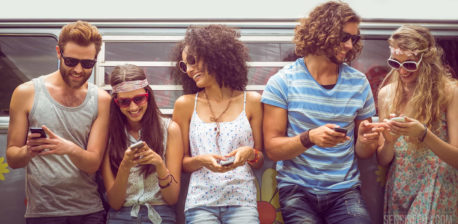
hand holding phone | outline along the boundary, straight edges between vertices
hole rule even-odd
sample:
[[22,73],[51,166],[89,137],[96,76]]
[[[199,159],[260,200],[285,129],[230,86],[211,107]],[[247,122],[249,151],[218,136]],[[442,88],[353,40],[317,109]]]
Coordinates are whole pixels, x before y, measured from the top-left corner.
[[138,150],[144,146],[144,142],[143,141],[139,141],[130,145],[130,149],[133,151],[137,151]]
[[226,166],[230,165],[234,163],[235,157],[231,156],[233,157],[229,157],[225,160],[222,160],[218,163],[222,166]]
[[37,138],[45,138],[47,137],[45,131],[41,128],[30,128],[30,132],[33,133],[39,133],[40,135],[40,137],[34,137]]
[[347,130],[343,128],[340,128],[336,127],[333,129],[337,132],[344,133],[346,135],[347,134]]
[[393,121],[400,122],[405,122],[405,117],[394,117],[389,120]]

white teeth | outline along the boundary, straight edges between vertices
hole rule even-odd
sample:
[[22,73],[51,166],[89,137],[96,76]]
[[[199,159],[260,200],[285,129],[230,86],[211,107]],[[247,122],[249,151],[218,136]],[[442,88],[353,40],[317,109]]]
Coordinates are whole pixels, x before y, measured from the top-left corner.
[[195,79],[199,76],[201,75],[199,74],[197,74],[193,76],[193,79]]

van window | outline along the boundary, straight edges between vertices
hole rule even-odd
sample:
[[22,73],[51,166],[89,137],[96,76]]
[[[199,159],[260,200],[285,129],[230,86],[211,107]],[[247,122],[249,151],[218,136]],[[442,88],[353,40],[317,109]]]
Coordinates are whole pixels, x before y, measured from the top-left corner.
[[8,116],[10,100],[13,90],[19,85],[41,75],[49,73],[57,69],[56,54],[55,47],[57,44],[57,39],[52,36],[32,36],[10,35],[0,35],[0,73],[2,79],[0,83],[0,116]]

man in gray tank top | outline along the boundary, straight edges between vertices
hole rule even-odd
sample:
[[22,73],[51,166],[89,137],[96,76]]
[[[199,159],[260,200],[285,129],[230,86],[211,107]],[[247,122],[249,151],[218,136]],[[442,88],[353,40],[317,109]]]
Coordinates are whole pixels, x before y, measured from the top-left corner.
[[[103,223],[105,218],[102,203],[97,191],[97,185],[95,181],[95,173],[98,169],[102,160],[106,144],[110,102],[110,96],[102,89],[87,81],[91,74],[98,53],[101,47],[102,39],[96,27],[82,21],[78,21],[64,26],[60,34],[56,51],[60,64],[59,70],[47,75],[42,76],[22,84],[15,89],[12,96],[10,106],[10,121],[8,131],[7,161],[11,168],[26,168],[26,192],[27,206],[25,215],[27,223]],[[41,138],[39,133],[29,133],[29,128],[42,128],[47,136]]]

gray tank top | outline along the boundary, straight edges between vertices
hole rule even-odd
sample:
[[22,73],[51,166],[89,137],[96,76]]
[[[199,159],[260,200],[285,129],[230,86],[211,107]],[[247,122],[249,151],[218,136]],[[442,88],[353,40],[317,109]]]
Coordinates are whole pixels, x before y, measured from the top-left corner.
[[[25,218],[34,217],[71,216],[88,214],[104,210],[97,190],[97,186],[95,180],[95,174],[88,174],[76,167],[67,155],[48,155],[44,156],[37,156],[31,159],[26,168],[26,191],[27,205]],[[60,104],[52,98],[44,83],[44,76],[32,80],[35,88],[34,104],[28,118],[29,123],[29,127],[39,127],[44,124],[59,136],[72,142],[84,149],[86,149],[91,127],[97,116],[98,110],[98,106],[97,87],[89,82],[86,98],[83,103],[76,107],[67,107]]]

